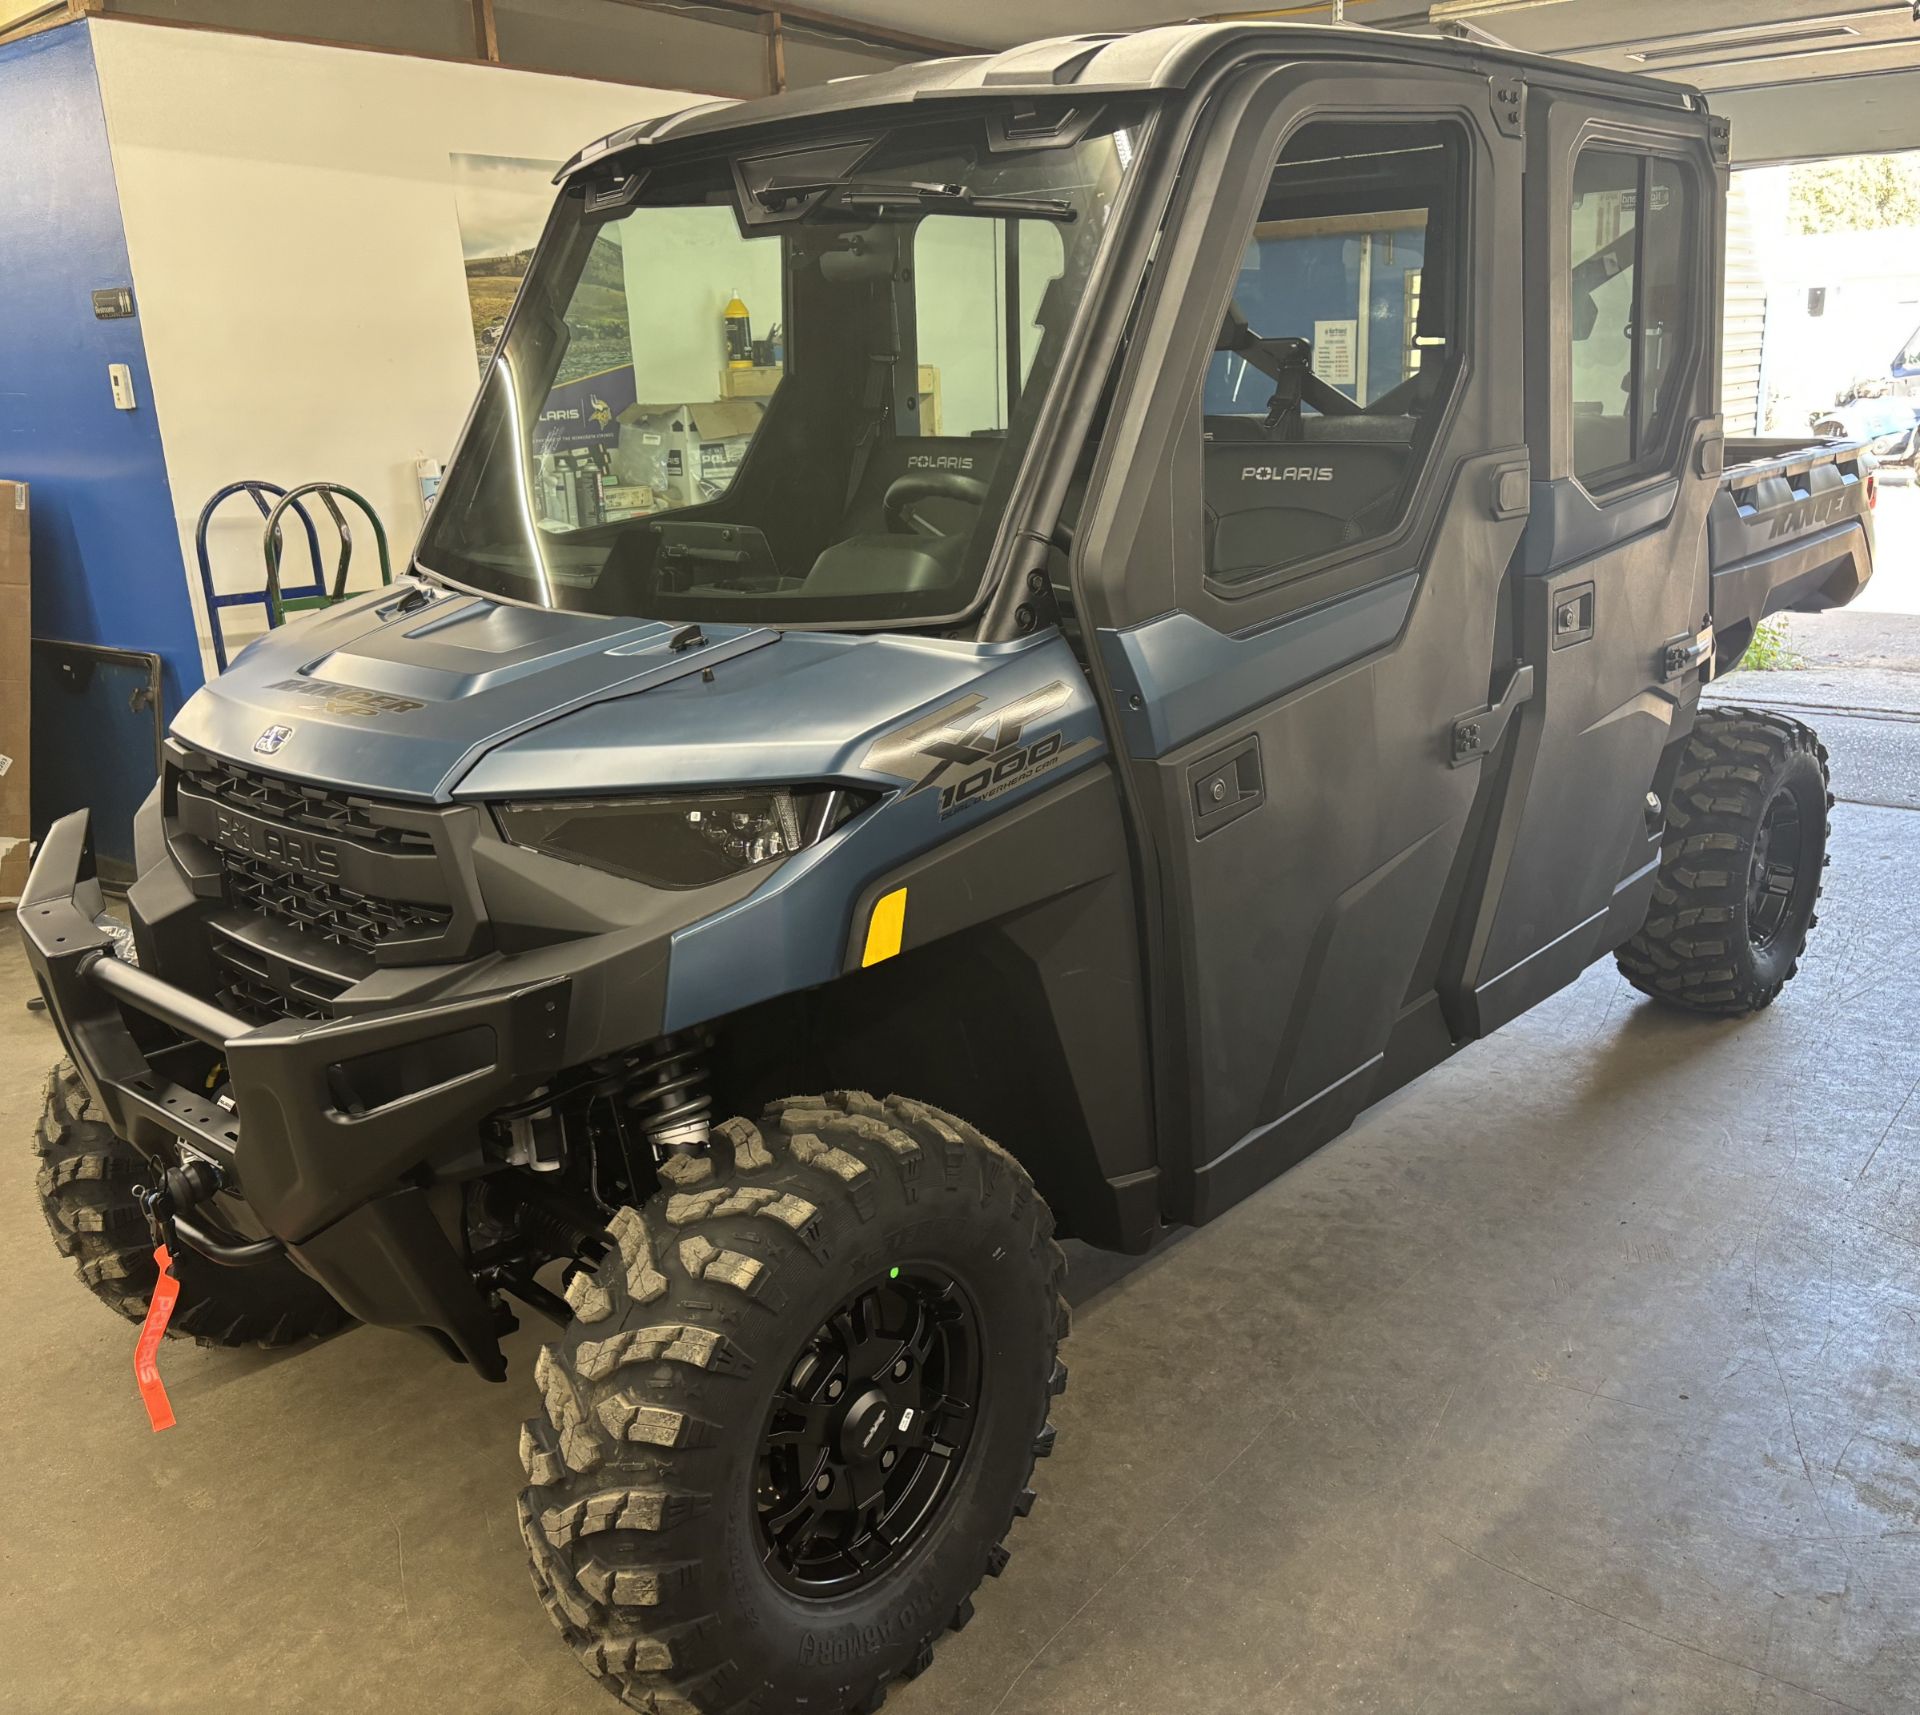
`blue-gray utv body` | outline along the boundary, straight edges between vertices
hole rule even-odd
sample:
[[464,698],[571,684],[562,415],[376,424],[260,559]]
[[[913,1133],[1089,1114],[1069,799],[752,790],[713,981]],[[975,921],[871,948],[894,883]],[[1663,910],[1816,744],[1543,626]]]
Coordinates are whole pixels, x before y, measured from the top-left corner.
[[[1868,474],[1856,448],[1729,447],[1717,411],[1716,277],[1727,138],[1690,91],[1476,46],[1355,31],[1216,25],[1056,42],[630,126],[568,163],[552,216],[405,578],[259,639],[182,711],[139,828],[131,962],[99,918],[83,816],[49,832],[20,911],[32,961],[85,1084],[121,1138],[202,1165],[186,1241],[230,1262],[283,1252],[363,1320],[423,1329],[488,1376],[502,1373],[500,1290],[532,1292],[531,1269],[603,1241],[608,1211],[646,1198],[663,1163],[707,1147],[713,1111],[749,1113],[797,1088],[896,1090],[966,1117],[1013,1152],[1071,1233],[1135,1250],[1168,1221],[1207,1220],[1343,1129],[1364,1106],[1541,999],[1641,929],[1657,891],[1667,808],[1706,684],[1770,610],[1847,601],[1869,573]],[[720,346],[720,315],[743,291],[782,334]],[[523,1242],[511,1271],[476,1272],[475,1221]],[[589,1109],[619,1108],[618,1146],[590,1147]]]

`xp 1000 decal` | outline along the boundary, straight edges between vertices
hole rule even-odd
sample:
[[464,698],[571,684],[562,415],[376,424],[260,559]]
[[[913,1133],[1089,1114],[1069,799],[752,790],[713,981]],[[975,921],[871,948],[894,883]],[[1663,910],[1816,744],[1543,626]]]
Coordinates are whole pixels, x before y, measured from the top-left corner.
[[1069,742],[1058,725],[1034,731],[1071,699],[1066,681],[1056,681],[1010,702],[988,709],[986,696],[973,692],[874,743],[864,758],[864,767],[913,781],[903,797],[938,788],[941,818],[995,797],[1097,747],[1099,740],[1089,737]]

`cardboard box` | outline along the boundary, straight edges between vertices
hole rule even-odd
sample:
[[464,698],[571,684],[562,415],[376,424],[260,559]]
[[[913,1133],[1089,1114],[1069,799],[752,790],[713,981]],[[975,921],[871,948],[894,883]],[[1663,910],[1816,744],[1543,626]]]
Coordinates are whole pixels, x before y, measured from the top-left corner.
[[622,487],[651,487],[658,508],[677,508],[697,504],[726,490],[760,423],[765,405],[758,399],[744,399],[685,404],[636,403],[620,413],[620,439],[611,459],[614,481]]
[[29,519],[27,486],[22,483],[0,481],[0,907],[15,902],[23,889],[28,866],[29,802],[31,588],[29,566]]
[[729,368],[722,371],[722,388],[725,399],[766,398],[772,395],[784,375],[783,366],[755,366],[737,369]]

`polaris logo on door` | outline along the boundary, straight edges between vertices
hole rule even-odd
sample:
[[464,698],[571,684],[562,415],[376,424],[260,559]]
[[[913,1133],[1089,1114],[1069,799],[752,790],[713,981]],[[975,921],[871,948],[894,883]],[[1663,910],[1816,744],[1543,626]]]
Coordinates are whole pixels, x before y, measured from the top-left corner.
[[1327,482],[1335,479],[1334,467],[1285,466],[1260,465],[1244,467],[1241,480]]
[[915,454],[906,459],[907,469],[972,471],[977,460],[971,455],[949,455]]

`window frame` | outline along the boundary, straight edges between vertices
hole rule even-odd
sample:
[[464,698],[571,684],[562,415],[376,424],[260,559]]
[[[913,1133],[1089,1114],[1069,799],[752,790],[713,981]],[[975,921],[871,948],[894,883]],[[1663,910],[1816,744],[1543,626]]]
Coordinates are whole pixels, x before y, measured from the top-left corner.
[[[1565,337],[1558,355],[1565,379],[1560,404],[1569,478],[1592,498],[1612,497],[1644,481],[1670,477],[1697,411],[1701,355],[1713,309],[1705,287],[1713,255],[1707,224],[1713,202],[1697,159],[1680,140],[1593,126],[1579,135],[1569,156],[1560,237],[1564,247],[1555,287],[1564,312]],[[1613,154],[1634,161],[1636,198],[1630,315],[1632,386],[1627,396],[1628,457],[1589,473],[1579,469],[1572,380],[1577,342],[1573,334],[1572,300],[1574,189],[1581,163],[1590,154]],[[1692,285],[1682,296],[1686,317],[1685,336],[1674,360],[1666,367],[1674,391],[1658,443],[1640,446],[1645,342],[1643,303],[1652,168],[1657,161],[1675,170],[1684,188],[1685,209],[1681,278]]]

